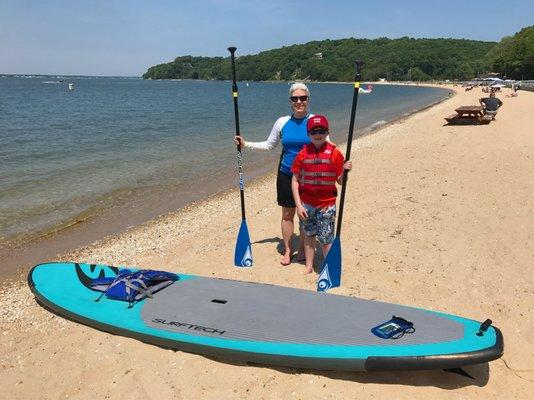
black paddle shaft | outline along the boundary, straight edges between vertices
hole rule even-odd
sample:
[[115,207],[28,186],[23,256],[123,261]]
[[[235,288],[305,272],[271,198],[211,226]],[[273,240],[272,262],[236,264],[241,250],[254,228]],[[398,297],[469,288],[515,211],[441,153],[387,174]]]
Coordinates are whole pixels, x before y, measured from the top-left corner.
[[[240,136],[239,118],[238,103],[238,89],[236,79],[235,58],[234,54],[237,49],[236,47],[229,47],[228,50],[231,54],[232,74],[232,89],[234,108],[234,113],[236,133],[237,136]],[[239,142],[237,145],[237,159],[239,178],[242,220],[246,220],[245,213],[244,185],[242,161],[242,157],[241,146]]]
[[[349,131],[346,150],[345,161],[347,161],[350,159],[351,147],[353,138],[354,124],[356,112],[359,90],[361,78],[361,69],[364,61],[357,60],[356,63],[356,73],[355,78],[353,99],[349,127]],[[336,237],[340,237],[343,213],[345,195],[346,191],[346,186],[348,175],[348,171],[344,169],[343,174],[341,191],[339,208],[338,215],[338,219],[336,231]]]

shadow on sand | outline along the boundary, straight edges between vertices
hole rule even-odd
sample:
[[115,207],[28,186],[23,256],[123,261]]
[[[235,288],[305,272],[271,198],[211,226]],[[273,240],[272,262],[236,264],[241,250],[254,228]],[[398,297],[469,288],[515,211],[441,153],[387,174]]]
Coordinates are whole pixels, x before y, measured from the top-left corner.
[[462,367],[463,370],[473,378],[443,370],[399,371],[382,371],[362,372],[340,371],[331,371],[309,370],[301,368],[280,367],[253,363],[235,362],[225,359],[203,355],[203,357],[210,359],[214,361],[236,366],[249,366],[274,370],[287,375],[296,375],[307,374],[326,377],[330,379],[365,384],[404,385],[404,386],[435,387],[442,389],[451,390],[471,386],[483,387],[489,382],[489,364],[486,363]]
[[[278,253],[283,256],[285,250],[282,238],[276,237],[272,237],[256,241],[251,244],[277,243],[276,249]],[[305,265],[305,260],[297,260],[296,256],[299,243],[299,236],[293,235],[291,242],[292,254],[291,258],[293,264],[294,263]],[[314,272],[319,273],[324,261],[324,257],[322,253],[321,247],[317,245],[314,260]]]

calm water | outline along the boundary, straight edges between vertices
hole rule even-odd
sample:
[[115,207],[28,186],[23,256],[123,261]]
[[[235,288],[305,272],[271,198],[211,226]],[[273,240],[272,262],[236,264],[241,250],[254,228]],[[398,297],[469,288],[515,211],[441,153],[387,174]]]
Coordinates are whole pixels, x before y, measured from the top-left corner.
[[[233,107],[230,82],[146,81],[139,79],[105,78],[64,78],[64,83],[55,77],[0,77],[0,240],[30,235],[57,227],[135,197],[143,199],[143,207],[151,207],[151,199],[161,198],[160,193],[171,193],[174,199],[192,200],[223,189],[221,176],[234,176],[236,167],[235,157]],[[440,89],[400,86],[375,86],[374,94],[359,95],[356,135],[364,133],[374,127],[446,97],[448,92]],[[241,131],[247,140],[265,140],[276,118],[289,112],[287,83],[251,83],[239,82],[239,99]],[[326,114],[331,120],[334,142],[346,141],[352,96],[352,86],[344,84],[310,84],[311,96],[310,112]],[[245,173],[264,169],[273,170],[280,150],[270,154],[244,151]],[[68,83],[74,83],[75,90],[68,91]]]

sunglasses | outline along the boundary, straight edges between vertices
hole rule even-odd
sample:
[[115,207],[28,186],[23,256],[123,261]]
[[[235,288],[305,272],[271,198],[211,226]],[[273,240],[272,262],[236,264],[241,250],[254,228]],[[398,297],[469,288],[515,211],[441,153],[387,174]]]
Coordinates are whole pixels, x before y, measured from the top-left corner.
[[299,100],[302,102],[304,102],[308,100],[308,96],[306,95],[302,95],[304,96],[292,96],[291,95],[290,100],[295,103]]
[[323,134],[327,134],[328,132],[327,130],[323,129],[314,129],[308,132],[310,135]]

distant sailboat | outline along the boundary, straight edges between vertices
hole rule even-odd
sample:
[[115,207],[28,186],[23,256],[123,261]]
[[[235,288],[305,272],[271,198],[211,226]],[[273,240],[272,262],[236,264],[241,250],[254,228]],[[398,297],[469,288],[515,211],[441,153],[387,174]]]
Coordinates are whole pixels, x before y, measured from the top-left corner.
[[73,83],[69,83],[68,85],[68,89],[70,90],[74,90],[74,84]]
[[373,87],[372,85],[368,85],[366,89],[365,89],[361,87],[359,89],[359,93],[372,93],[373,91]]

